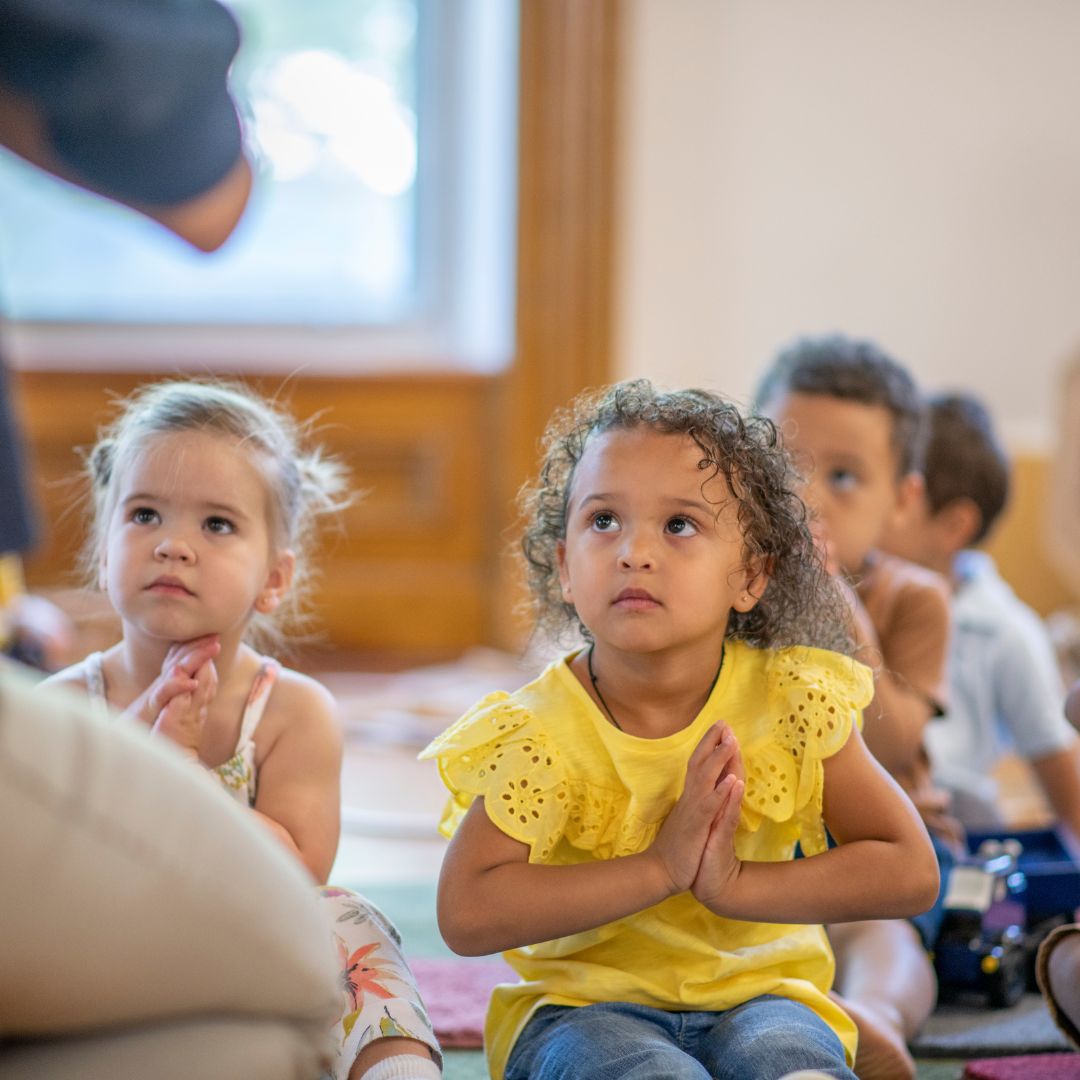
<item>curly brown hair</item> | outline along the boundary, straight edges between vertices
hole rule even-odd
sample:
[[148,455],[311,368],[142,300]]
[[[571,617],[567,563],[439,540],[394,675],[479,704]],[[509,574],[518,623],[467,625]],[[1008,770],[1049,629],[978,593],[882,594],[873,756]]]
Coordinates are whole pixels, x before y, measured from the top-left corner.
[[605,432],[647,427],[659,432],[688,435],[703,452],[698,468],[709,471],[702,484],[721,475],[736,501],[747,562],[761,561],[771,578],[762,599],[748,612],[731,611],[726,635],[763,648],[802,644],[850,652],[849,610],[840,589],[827,572],[809,528],[808,510],[797,492],[802,481],[779,441],[776,425],[764,417],[742,415],[736,406],[702,389],[662,392],[643,378],[581,393],[571,404],[555,413],[543,437],[543,458],[538,477],[522,489],[518,503],[526,522],[521,544],[536,627],[558,639],[573,629],[590,639],[573,606],[562,599],[556,550],[566,536],[568,498],[575,471],[590,438]]

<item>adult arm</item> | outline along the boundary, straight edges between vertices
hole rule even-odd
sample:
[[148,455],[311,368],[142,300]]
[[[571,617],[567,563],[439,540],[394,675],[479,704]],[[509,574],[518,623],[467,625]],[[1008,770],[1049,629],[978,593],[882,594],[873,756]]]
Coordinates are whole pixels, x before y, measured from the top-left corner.
[[241,128],[227,88],[227,72],[240,40],[236,23],[215,0],[194,0],[166,6],[151,0],[102,1],[74,6],[69,0],[0,0],[0,142],[33,164],[67,181],[135,208],[206,251],[221,245],[238,221],[250,190],[251,170],[243,155]]
[[1071,688],[1067,695],[1065,703],[1065,717],[1074,728],[1080,733],[1080,682],[1076,682]]
[[1059,822],[1071,832],[1080,845],[1080,742],[1074,740],[1068,748],[1031,760],[1032,768]]
[[1080,840],[1080,744],[1063,711],[1065,693],[1053,648],[1042,622],[1033,612],[1021,609],[1010,614],[994,663],[994,697],[998,715],[1008,729],[1018,752],[1029,761],[1046,797],[1059,821]]

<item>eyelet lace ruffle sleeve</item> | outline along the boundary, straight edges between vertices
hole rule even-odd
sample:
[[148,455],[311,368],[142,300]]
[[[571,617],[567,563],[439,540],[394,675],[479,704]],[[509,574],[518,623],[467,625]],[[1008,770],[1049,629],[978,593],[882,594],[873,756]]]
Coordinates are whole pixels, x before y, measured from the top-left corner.
[[560,839],[599,858],[611,858],[637,852],[650,845],[663,821],[644,821],[627,792],[611,789],[593,779],[571,775],[552,737],[546,733],[532,711],[504,692],[496,692],[485,698],[422,751],[421,758],[438,758],[440,773],[451,794],[440,823],[440,832],[451,837],[474,799],[482,797],[489,817],[502,832],[530,846],[530,861],[547,861]]
[[556,748],[533,721],[532,713],[500,691],[487,696],[424,749],[421,758],[437,758],[441,776],[452,794],[440,824],[440,832],[451,837],[475,797],[484,798],[486,810],[495,825],[510,836],[529,845],[536,859],[546,858],[564,831],[569,805],[564,765]]
[[803,853],[810,855],[826,850],[827,843],[821,816],[824,776],[823,761],[837,752],[846,742],[855,723],[873,695],[872,672],[862,664],[840,654],[809,648],[795,647],[778,652],[768,668],[766,683],[766,704],[770,726],[769,736],[748,761],[741,824],[755,832],[764,817],[779,822],[790,821],[797,829]]

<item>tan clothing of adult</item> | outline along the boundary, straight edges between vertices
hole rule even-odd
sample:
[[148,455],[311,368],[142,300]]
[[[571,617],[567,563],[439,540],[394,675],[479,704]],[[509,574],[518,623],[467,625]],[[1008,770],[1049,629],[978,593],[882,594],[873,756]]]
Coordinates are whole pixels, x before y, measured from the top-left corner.
[[334,1054],[333,1017],[339,1012],[342,992],[332,945],[310,879],[297,861],[208,775],[140,728],[95,718],[87,701],[61,691],[34,691],[30,677],[0,660],[0,921],[0,1074],[7,1080],[105,1080],[143,1075],[168,1080],[314,1080]]

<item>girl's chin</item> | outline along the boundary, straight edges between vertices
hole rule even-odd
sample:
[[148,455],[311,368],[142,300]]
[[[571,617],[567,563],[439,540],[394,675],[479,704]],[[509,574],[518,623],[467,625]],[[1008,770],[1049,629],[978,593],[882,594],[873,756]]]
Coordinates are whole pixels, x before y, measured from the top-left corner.
[[218,631],[208,627],[177,621],[144,622],[130,624],[137,635],[149,643],[169,645],[178,642],[190,641]]

